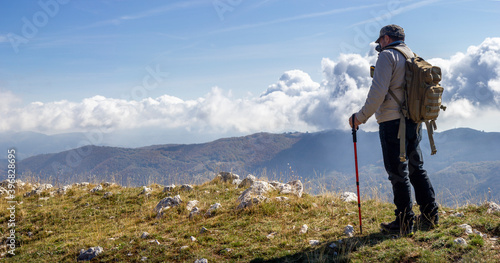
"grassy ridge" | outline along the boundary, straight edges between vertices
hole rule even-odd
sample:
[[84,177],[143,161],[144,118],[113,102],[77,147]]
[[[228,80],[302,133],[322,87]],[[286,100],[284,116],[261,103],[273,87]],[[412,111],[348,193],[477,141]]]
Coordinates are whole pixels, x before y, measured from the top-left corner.
[[[74,262],[82,249],[99,246],[105,250],[91,262],[139,262],[146,257],[146,262],[193,262],[204,257],[210,262],[439,262],[459,261],[472,262],[500,262],[500,242],[489,238],[500,235],[500,216],[498,212],[491,214],[486,213],[487,206],[466,206],[451,212],[449,208],[442,208],[441,226],[429,231],[417,230],[413,238],[398,238],[380,233],[378,226],[380,222],[393,220],[393,205],[376,199],[362,200],[363,222],[363,235],[359,234],[357,207],[355,202],[346,203],[340,200],[339,195],[331,193],[315,196],[305,194],[302,198],[290,195],[288,201],[276,202],[277,192],[266,194],[270,201],[241,210],[236,209],[236,199],[243,190],[226,183],[207,183],[193,187],[193,191],[181,191],[178,186],[173,192],[165,193],[162,186],[156,185],[149,186],[153,190],[150,196],[140,194],[143,188],[132,188],[117,186],[109,186],[95,193],[89,192],[95,185],[71,188],[63,195],[50,196],[48,191],[28,197],[21,196],[29,189],[18,190],[16,213],[16,256],[9,256],[5,245],[0,249],[4,256],[0,261],[17,262]],[[163,197],[180,195],[183,201],[181,205],[167,210],[162,218],[157,218],[153,209]],[[8,222],[10,214],[7,202],[3,201],[0,205],[0,231],[3,237],[8,236]],[[186,205],[190,200],[198,200],[202,214],[189,220]],[[484,239],[477,235],[466,235],[460,224],[467,224],[489,236]],[[222,205],[211,218],[202,216],[214,202]],[[358,231],[354,237],[349,238],[342,232],[349,223]],[[457,245],[453,240],[461,236],[469,243],[465,246]],[[300,229],[305,223],[310,228],[306,234],[299,234]],[[311,246],[309,240],[320,240],[320,245]],[[151,234],[146,239],[141,238],[143,231]],[[457,212],[464,213],[463,217],[451,216]],[[199,232],[203,227],[208,230],[203,233]],[[113,193],[109,197],[105,192]],[[4,237],[2,244],[7,243]]]

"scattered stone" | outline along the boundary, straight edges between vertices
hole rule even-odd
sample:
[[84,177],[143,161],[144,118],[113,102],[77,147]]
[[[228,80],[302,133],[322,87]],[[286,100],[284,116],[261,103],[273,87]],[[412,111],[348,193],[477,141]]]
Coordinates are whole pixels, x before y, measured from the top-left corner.
[[463,228],[465,229],[465,233],[468,235],[473,234],[473,231],[471,226],[467,224],[463,224],[458,227]]
[[301,228],[299,232],[299,234],[306,234],[308,230],[308,227],[305,223]]
[[252,185],[252,186],[247,189],[238,197],[237,202],[239,203],[238,208],[238,209],[242,209],[259,203],[267,199],[268,198],[262,195],[276,188],[273,187],[273,186],[266,182],[262,181],[255,181]]
[[33,233],[31,232],[29,232],[27,233],[28,237],[32,237],[33,235]]
[[298,196],[299,198],[302,197],[303,191],[303,185],[301,181],[299,180],[295,180],[282,185],[279,185],[278,187],[280,194],[292,194]]
[[329,248],[334,249],[338,248],[337,244],[335,243],[331,243],[329,246]]
[[160,245],[160,242],[156,239],[154,240],[150,240],[149,243],[153,243],[159,245]]
[[82,260],[83,261],[90,261],[101,253],[103,252],[103,248],[99,246],[95,247],[92,247],[87,250],[86,251],[82,249],[80,252],[80,254],[77,258],[78,261]]
[[222,182],[230,182],[232,183],[234,179],[239,179],[239,175],[228,172],[221,172],[213,179],[216,180],[222,180]]
[[186,209],[189,211],[193,211],[191,210],[199,204],[199,201],[197,200],[191,200],[193,201],[189,201],[187,204]]
[[344,234],[349,237],[353,237],[354,235],[354,227],[351,225],[347,225],[344,229]]
[[192,185],[187,184],[183,184],[180,189],[181,190],[186,191],[190,191],[194,189]]
[[144,239],[148,238],[149,237],[149,233],[148,232],[144,232],[141,234],[141,238]]
[[488,208],[487,213],[489,214],[497,212],[500,212],[500,205],[496,204],[498,203],[492,202],[488,202],[487,205],[488,203]]
[[195,263],[208,263],[208,260],[204,258],[200,259],[199,259],[194,262]]
[[142,195],[143,194],[147,196],[150,196],[152,191],[152,189],[145,186],[143,186],[143,189],[140,194]]
[[275,200],[280,202],[284,201],[288,201],[290,199],[288,197],[280,196],[279,197],[275,197]]
[[460,245],[465,246],[467,245],[467,243],[465,239],[460,237],[461,238],[456,238],[454,241],[455,243]]
[[112,192],[106,192],[103,197],[104,198],[106,199],[111,197],[112,196]]
[[355,193],[351,192],[345,192],[341,195],[340,199],[345,202],[357,201],[357,195]]
[[176,186],[174,184],[170,184],[172,185],[165,186],[163,190],[163,192],[170,192],[174,190]]
[[176,206],[178,206],[182,201],[179,195],[178,195],[173,198],[171,197],[167,197],[159,201],[159,202],[154,209],[154,210],[157,214],[157,218],[159,216],[162,216],[162,211],[170,208]]
[[200,229],[200,234],[201,234],[205,233],[209,231],[207,228],[203,227]]
[[111,187],[118,186],[116,185],[118,184],[109,182],[106,182],[102,183],[103,187]]
[[182,246],[180,249],[181,251],[189,249],[189,246]]
[[239,186],[242,182],[242,180],[240,179],[234,179],[232,182],[233,185],[235,185]]
[[25,197],[29,197],[35,195],[39,195],[43,193],[43,192],[52,188],[54,187],[50,184],[41,184],[36,187],[31,191],[30,192],[26,192],[23,196]]
[[309,244],[312,246],[316,246],[320,244],[320,241],[318,240],[309,240]]
[[131,257],[129,256],[133,256],[133,254],[129,252],[127,255],[127,256]]
[[193,207],[191,211],[190,210],[189,219],[193,219],[196,216],[200,214],[200,209],[199,211],[198,207]]
[[487,238],[487,235],[482,233],[482,232],[479,231],[475,229],[473,229],[473,233],[478,235],[482,237],[480,238]]
[[62,195],[66,194],[67,190],[71,189],[72,187],[72,185],[67,185],[62,187],[61,187],[56,190],[56,192],[57,194]]
[[240,188],[246,188],[251,187],[256,180],[257,180],[255,176],[251,175],[249,175],[237,186]]
[[101,186],[100,184],[98,185],[89,191],[92,193],[96,193],[95,192],[103,190],[102,184]]
[[458,212],[449,216],[453,217],[464,217],[464,213],[460,212]]
[[215,203],[215,204],[211,206],[205,214],[205,217],[209,217],[213,216],[213,215],[217,209],[221,208],[223,206],[219,203]]
[[268,239],[273,239],[277,233],[275,232],[273,232],[269,234],[266,236]]
[[141,259],[141,261],[147,261],[148,258],[145,256],[144,255]]
[[190,238],[192,242],[196,242],[197,240],[194,236],[190,236]]

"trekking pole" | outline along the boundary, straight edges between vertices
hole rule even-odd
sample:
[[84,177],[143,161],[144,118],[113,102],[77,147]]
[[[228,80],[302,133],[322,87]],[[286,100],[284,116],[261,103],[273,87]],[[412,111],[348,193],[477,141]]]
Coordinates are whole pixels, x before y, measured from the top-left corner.
[[356,132],[357,130],[355,126],[355,114],[353,114],[351,119],[352,121],[352,131],[354,147],[355,164],[356,178],[357,191],[358,205],[360,229],[360,234],[362,234],[362,226],[361,207],[360,199],[359,182],[358,168],[357,153],[357,148],[356,143],[357,145],[357,139]]

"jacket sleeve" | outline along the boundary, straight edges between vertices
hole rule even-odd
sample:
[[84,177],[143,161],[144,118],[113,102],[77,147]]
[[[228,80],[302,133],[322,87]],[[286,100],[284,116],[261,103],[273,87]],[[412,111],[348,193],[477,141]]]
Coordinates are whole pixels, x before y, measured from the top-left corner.
[[358,113],[356,113],[356,117],[361,123],[365,123],[379,108],[383,102],[388,92],[392,76],[394,60],[391,53],[392,52],[381,52],[376,63],[374,74],[371,86],[366,100],[364,105]]

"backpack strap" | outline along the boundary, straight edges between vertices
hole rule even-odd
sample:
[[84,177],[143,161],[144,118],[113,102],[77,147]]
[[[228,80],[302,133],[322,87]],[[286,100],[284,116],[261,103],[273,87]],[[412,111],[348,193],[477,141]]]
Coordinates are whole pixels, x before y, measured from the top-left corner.
[[425,121],[425,122],[427,129],[429,141],[431,149],[431,155],[433,155],[437,153],[437,151],[433,137],[433,132],[436,128],[437,130],[437,126],[434,119],[430,121]]
[[406,119],[405,115],[403,111],[402,103],[395,95],[392,90],[389,89],[388,92],[394,99],[398,104],[400,107],[400,122],[398,134],[398,138],[400,139],[400,155],[399,157],[401,162],[405,162],[406,160],[406,145],[405,141],[406,137]]

